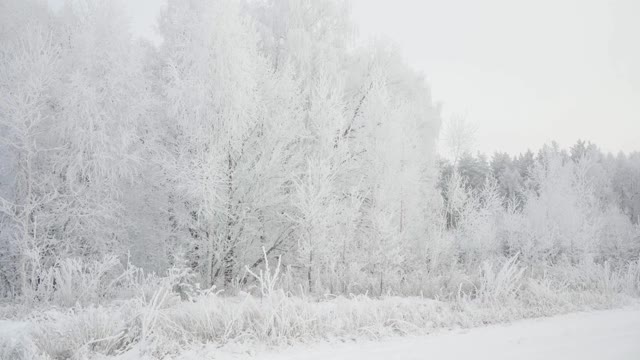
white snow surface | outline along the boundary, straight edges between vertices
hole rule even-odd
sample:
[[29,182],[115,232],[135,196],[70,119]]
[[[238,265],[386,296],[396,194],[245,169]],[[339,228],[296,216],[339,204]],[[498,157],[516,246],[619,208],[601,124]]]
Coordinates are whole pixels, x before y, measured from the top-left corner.
[[[284,350],[258,354],[250,358],[264,360],[322,359],[345,360],[361,359],[374,360],[392,359],[415,360],[421,359],[438,360],[458,359],[525,360],[531,359],[554,360],[597,360],[640,360],[640,307],[624,309],[571,314],[547,318],[530,319],[502,325],[496,325],[473,329],[444,332],[427,336],[402,338],[376,342],[367,342],[298,346]],[[238,359],[243,357],[236,355],[229,358]],[[213,359],[221,359],[217,355]]]

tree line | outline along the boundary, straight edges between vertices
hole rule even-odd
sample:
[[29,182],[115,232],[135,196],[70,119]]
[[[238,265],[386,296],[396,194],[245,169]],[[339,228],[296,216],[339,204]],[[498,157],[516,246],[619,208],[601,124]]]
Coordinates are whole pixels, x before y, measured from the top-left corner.
[[615,155],[601,151],[595,144],[579,139],[576,144],[567,149],[563,149],[555,142],[545,146],[535,153],[530,150],[515,156],[499,152],[494,153],[490,159],[483,153],[464,152],[456,162],[442,157],[439,162],[441,172],[438,186],[443,192],[454,171],[458,172],[469,190],[479,192],[488,181],[495,181],[500,195],[505,201],[505,206],[514,201],[521,206],[526,202],[528,191],[534,189],[536,183],[531,170],[537,164],[545,162],[550,155],[559,157],[563,164],[579,164],[586,160],[589,164],[586,170],[589,181],[599,185],[597,190],[601,198],[611,205],[619,208],[636,225],[640,220],[640,154],[636,152],[628,154],[621,152]]
[[347,6],[339,0],[170,0],[159,19],[160,45],[131,38],[126,17],[117,1],[96,0],[70,1],[57,13],[40,0],[3,0],[0,4],[0,287],[3,296],[37,297],[45,282],[44,274],[70,258],[97,265],[108,256],[117,256],[122,262],[161,273],[172,267],[187,268],[204,287],[236,288],[247,283],[247,272],[263,267],[265,258],[281,258],[288,282],[309,292],[352,293],[419,292],[425,278],[464,271],[487,259],[503,259],[514,254],[549,262],[638,258],[637,210],[637,154],[612,160],[589,151],[568,155],[552,146],[536,159],[529,153],[516,158],[496,154],[490,164],[484,157],[464,155],[456,166],[440,164],[435,148],[441,122],[439,105],[434,103],[424,77],[409,67],[391,44],[356,44]]

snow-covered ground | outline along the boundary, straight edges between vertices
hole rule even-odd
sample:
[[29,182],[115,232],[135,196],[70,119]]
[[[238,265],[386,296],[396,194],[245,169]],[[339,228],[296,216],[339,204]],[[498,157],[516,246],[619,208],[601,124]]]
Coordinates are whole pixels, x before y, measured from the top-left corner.
[[325,344],[313,346],[300,346],[277,352],[258,354],[255,359],[264,360],[326,359],[341,360],[365,359],[369,360],[396,359],[410,360],[425,359],[435,359],[439,360],[456,359],[526,360],[530,359],[557,360],[569,360],[573,359],[586,360],[640,360],[640,307],[626,309],[572,314],[548,318],[533,319],[515,322],[511,324],[491,326],[467,330],[460,330],[420,337],[403,338],[384,341],[340,344]]
[[[640,360],[640,304],[623,309],[570,314],[553,317],[523,320],[511,323],[464,330],[443,331],[430,335],[388,339],[377,341],[335,342],[310,345],[301,345],[273,350],[248,351],[245,345],[220,347],[214,344],[186,349],[172,359],[179,360],[239,360],[243,359],[260,360],[348,360],[359,359],[376,360],[399,359],[408,360],[429,359],[446,360],[450,359],[531,360],[535,359],[550,360],[601,360]],[[28,325],[22,322],[0,321],[0,338],[5,339],[0,346],[1,353],[11,357],[23,352],[12,352],[16,344],[28,342]],[[91,359],[146,360],[154,357],[140,353],[142,346],[137,346],[131,351],[113,358],[98,356]],[[24,359],[32,352],[26,352],[17,358]]]

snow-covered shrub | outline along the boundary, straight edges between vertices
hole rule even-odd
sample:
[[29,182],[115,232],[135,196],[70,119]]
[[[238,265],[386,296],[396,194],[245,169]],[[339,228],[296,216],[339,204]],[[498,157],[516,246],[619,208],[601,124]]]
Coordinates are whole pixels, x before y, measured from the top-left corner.
[[107,293],[111,290],[111,286],[121,272],[121,263],[116,257],[108,256],[98,261],[86,261],[81,258],[66,258],[50,268],[40,270],[36,277],[37,283],[30,287],[23,289],[24,300],[28,303],[50,303],[66,307],[80,303],[84,304],[97,303],[104,299]]
[[615,207],[608,207],[603,211],[599,223],[598,235],[599,239],[596,250],[596,260],[601,262],[605,260],[616,263],[623,263],[640,259],[640,227],[631,223],[628,217]]
[[260,290],[261,295],[265,297],[275,293],[276,287],[278,285],[280,270],[281,272],[281,257],[278,258],[278,262],[273,270],[270,267],[268,257],[263,247],[263,249],[265,268],[264,270],[260,270],[257,274],[253,272],[248,268],[246,268],[247,272],[253,276],[258,283]]
[[477,290],[477,296],[481,301],[490,303],[503,305],[509,301],[513,301],[521,294],[521,290],[524,284],[523,279],[525,268],[521,267],[518,260],[519,254],[518,254],[506,260],[498,270],[494,268],[495,264],[488,262],[483,262],[481,273],[479,286]]
[[551,267],[549,272],[551,276],[564,281],[569,290],[602,294],[612,297],[621,294],[637,296],[640,283],[640,279],[637,261],[616,265],[606,261],[602,263],[596,263],[592,261],[584,261],[572,266],[565,264]]
[[355,296],[351,298],[339,297],[327,300],[315,301],[299,297],[288,297],[283,294],[275,294],[271,296],[259,299],[246,294],[238,298],[228,298],[211,295],[199,298],[194,303],[184,303],[174,308],[168,309],[166,313],[168,324],[176,324],[165,328],[169,337],[185,338],[190,341],[225,343],[233,340],[254,341],[277,344],[336,336],[363,335],[370,337],[386,336],[395,333],[417,333],[452,321],[452,317],[448,312],[446,304],[431,300],[416,298],[390,298],[374,299],[364,296]]
[[84,358],[96,353],[108,356],[130,351],[142,356],[159,359],[193,345],[205,343],[225,344],[237,342],[250,343],[280,344],[332,337],[360,336],[374,338],[400,334],[417,334],[443,327],[465,327],[511,320],[529,316],[549,315],[596,306],[603,307],[625,303],[620,293],[637,296],[640,288],[640,267],[636,262],[620,269],[594,263],[574,266],[555,263],[534,268],[519,261],[518,255],[499,261],[485,261],[472,272],[452,272],[435,279],[434,295],[439,301],[422,297],[328,296],[324,298],[287,294],[267,279],[264,294],[258,297],[242,292],[234,296],[223,296],[220,292],[198,291],[183,301],[172,285],[182,275],[157,278],[154,291],[140,291],[136,298],[103,306],[76,307],[66,310],[36,311],[26,318],[27,337],[23,343],[33,348],[24,351],[56,358]]
[[530,264],[537,262],[536,243],[534,239],[534,234],[531,230],[532,225],[528,218],[518,209],[519,205],[511,201],[505,209],[501,220],[499,224],[497,234],[498,240],[502,245],[503,254],[506,256],[513,256],[519,253],[521,261]]
[[499,258],[502,250],[501,245],[498,241],[498,225],[504,211],[502,207],[503,200],[498,193],[494,182],[487,182],[482,190],[478,193],[468,192],[467,199],[460,211],[460,216],[457,227],[453,230],[455,236],[461,258],[463,264],[472,268],[478,265],[480,259],[492,259]]
[[29,335],[29,331],[28,324],[24,322],[13,322],[0,320],[0,359],[23,360],[47,360],[47,356],[42,354]]
[[42,312],[37,312],[29,316],[28,320],[31,325],[30,334],[32,340],[37,347],[39,351],[55,359],[78,358],[83,351],[97,352],[105,354],[115,354],[126,349],[135,338],[135,333],[137,329],[134,325],[137,313],[135,303],[126,303],[118,306],[114,305],[107,307],[80,307],[68,310],[50,310]]

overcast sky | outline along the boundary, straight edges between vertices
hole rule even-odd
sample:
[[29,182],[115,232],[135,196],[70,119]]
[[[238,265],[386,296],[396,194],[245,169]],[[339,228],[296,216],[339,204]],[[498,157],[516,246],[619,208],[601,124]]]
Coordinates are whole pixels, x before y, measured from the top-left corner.
[[354,0],[353,16],[365,35],[382,34],[399,43],[407,60],[425,73],[431,84],[434,97],[444,103],[445,119],[452,114],[461,114],[478,125],[477,148],[483,152],[504,151],[515,153],[538,147],[554,139],[564,146],[569,146],[578,139],[588,139],[610,152],[640,150],[640,0],[400,0],[388,1]]
[[[476,149],[490,154],[495,151],[522,152],[529,148],[536,149],[546,142],[556,140],[563,146],[569,146],[579,139],[591,140],[607,151],[640,151],[640,0],[353,0],[353,18],[359,27],[361,38],[381,37],[397,42],[407,61],[426,75],[436,100],[443,103],[445,120],[453,114],[463,115],[478,127]],[[133,33],[153,38],[155,19],[165,0],[130,0],[126,2],[132,22]]]

